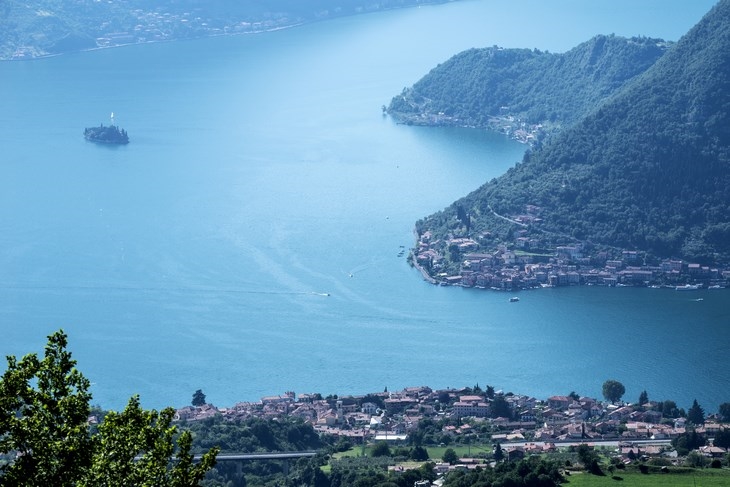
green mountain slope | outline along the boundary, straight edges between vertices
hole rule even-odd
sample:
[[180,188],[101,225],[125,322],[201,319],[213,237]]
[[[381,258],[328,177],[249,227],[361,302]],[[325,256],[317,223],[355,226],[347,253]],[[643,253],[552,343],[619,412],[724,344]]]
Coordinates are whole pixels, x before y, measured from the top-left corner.
[[[545,245],[579,241],[587,244],[642,250],[659,257],[677,257],[707,263],[730,262],[730,37],[730,0],[722,0],[672,48],[645,72],[580,122],[558,135],[546,146],[526,154],[523,161],[500,178],[491,181],[445,210],[418,223],[419,232],[432,231],[438,236],[465,234],[490,236],[481,242],[487,247],[510,241],[517,229],[522,237],[535,237]],[[517,226],[494,214],[521,221],[522,226]]]
[[556,54],[526,49],[505,49],[497,47],[466,50],[435,68],[412,87],[392,99],[387,111],[399,121],[414,124],[448,124],[502,129],[513,125],[510,121],[526,122],[533,125],[540,124],[553,128],[557,125],[568,126],[579,120],[631,80],[655,63],[666,51],[668,44],[661,40],[646,38],[626,38],[600,35],[563,54]]

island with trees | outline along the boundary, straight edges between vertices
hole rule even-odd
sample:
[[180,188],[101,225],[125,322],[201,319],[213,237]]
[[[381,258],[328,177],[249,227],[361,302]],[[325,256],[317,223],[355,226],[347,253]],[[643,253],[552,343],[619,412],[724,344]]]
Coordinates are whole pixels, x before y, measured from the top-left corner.
[[98,126],[85,128],[84,132],[84,136],[86,140],[97,143],[117,145],[125,145],[129,143],[129,137],[126,131],[113,124],[108,126],[101,124]]
[[[505,485],[521,486],[608,485],[620,479],[642,486],[641,478],[653,477],[654,484],[673,485],[692,476],[706,486],[725,486],[730,480],[730,401],[720,405],[716,413],[708,414],[696,399],[685,411],[670,399],[650,400],[648,391],[642,391],[636,402],[626,402],[624,384],[613,378],[602,383],[603,401],[576,392],[539,399],[526,395],[496,390],[492,385],[439,389],[422,386],[359,395],[283,394],[221,408],[208,403],[202,389],[195,390],[190,406],[145,411],[135,395],[121,413],[90,406],[89,381],[75,367],[63,330],[50,335],[43,358],[31,353],[19,360],[11,355],[0,381],[0,485],[109,486],[149,485],[162,486],[300,486],[339,487],[347,485],[378,487]],[[268,458],[277,451],[301,459],[284,461]],[[581,478],[605,479],[608,484],[582,484]]]
[[[494,48],[462,52],[395,97],[386,111],[406,123],[453,124],[487,127],[511,118],[534,144],[514,167],[443,210],[416,222],[417,243],[410,258],[431,282],[502,289],[571,284],[681,286],[690,282],[705,287],[726,287],[730,260],[730,142],[730,70],[726,69],[730,40],[725,34],[730,26],[730,2],[722,0],[673,46],[653,39],[623,39],[601,35],[563,55]],[[506,125],[505,130],[515,133],[515,125]]]

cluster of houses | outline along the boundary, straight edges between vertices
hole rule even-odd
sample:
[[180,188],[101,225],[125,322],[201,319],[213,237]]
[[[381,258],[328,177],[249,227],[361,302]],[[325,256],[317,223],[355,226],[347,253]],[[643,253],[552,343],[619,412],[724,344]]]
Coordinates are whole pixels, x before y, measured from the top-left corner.
[[179,13],[150,10],[134,9],[130,13],[136,21],[135,25],[124,31],[110,30],[114,25],[111,21],[106,21],[99,26],[99,30],[103,33],[96,40],[98,47],[106,47],[145,42],[153,42],[192,37],[200,37],[227,34],[235,34],[261,32],[287,26],[297,22],[283,16],[269,18],[265,20],[251,22],[245,21],[233,21],[216,23],[210,19],[201,17],[193,12],[185,12]]
[[[243,402],[228,408],[218,408],[208,404],[198,407],[188,406],[177,410],[176,420],[194,421],[217,415],[238,419],[295,417],[306,421],[318,432],[349,440],[353,444],[362,444],[374,441],[403,442],[409,433],[417,431],[420,421],[444,419],[439,438],[456,443],[499,443],[508,458],[519,458],[525,454],[554,451],[560,444],[618,442],[623,456],[673,455],[667,452],[671,439],[686,432],[686,418],[665,418],[662,414],[662,403],[649,403],[642,405],[615,405],[587,397],[567,396],[553,396],[543,400],[523,395],[496,393],[495,397],[508,406],[510,418],[495,417],[495,399],[468,389],[433,390],[428,386],[406,388],[397,392],[372,393],[365,396],[322,397],[318,394],[302,394],[298,396],[292,392],[263,398],[257,402]],[[694,428],[696,432],[711,438],[722,428],[730,427],[712,420]],[[701,452],[707,456],[722,457],[728,453],[725,449],[710,445]]]
[[[536,249],[545,248],[546,243],[535,238],[524,236],[516,237],[513,248],[503,245],[491,252],[480,252],[480,238],[464,238],[434,239],[430,230],[422,233],[412,254],[412,262],[421,271],[425,278],[434,284],[484,288],[508,291],[531,288],[582,285],[613,286],[663,286],[675,287],[692,282],[696,287],[725,288],[730,281],[730,269],[722,269],[679,260],[665,260],[656,265],[649,265],[644,262],[644,253],[635,251],[623,251],[613,254],[606,251],[588,253],[582,244],[557,246],[548,253]],[[460,259],[459,269],[455,271],[450,261],[452,252],[456,252]]]

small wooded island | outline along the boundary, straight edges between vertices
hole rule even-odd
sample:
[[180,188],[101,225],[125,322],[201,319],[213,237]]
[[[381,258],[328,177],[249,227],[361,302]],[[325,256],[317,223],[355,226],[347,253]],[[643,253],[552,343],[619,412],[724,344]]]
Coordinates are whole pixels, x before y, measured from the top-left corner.
[[111,124],[106,127],[103,123],[98,126],[85,128],[84,133],[84,137],[89,141],[107,144],[123,145],[129,143],[129,138],[126,130],[122,129],[117,125],[114,124],[114,115],[112,112],[111,117]]

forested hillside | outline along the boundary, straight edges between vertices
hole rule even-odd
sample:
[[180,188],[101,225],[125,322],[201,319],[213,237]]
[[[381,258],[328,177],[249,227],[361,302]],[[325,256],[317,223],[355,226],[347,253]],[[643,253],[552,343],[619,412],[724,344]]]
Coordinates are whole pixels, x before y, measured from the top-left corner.
[[[419,232],[430,230],[438,235],[471,234],[483,233],[492,236],[489,244],[507,240],[517,227],[524,235],[529,233],[631,249],[643,250],[660,257],[677,257],[707,263],[730,261],[730,101],[730,0],[722,0],[687,34],[651,67],[584,119],[558,135],[548,145],[526,154],[523,161],[503,176],[487,183],[449,208],[418,223]],[[529,214],[518,227],[495,214],[506,217]]]
[[553,54],[536,50],[494,47],[468,50],[458,54],[434,69],[415,84],[391,101],[387,111],[399,121],[415,124],[447,124],[502,129],[514,121],[553,128],[572,125],[626,84],[656,62],[666,51],[668,44],[662,40],[647,38],[627,38],[599,35],[563,54]]
[[373,11],[456,0],[269,0],[265,1],[253,0],[242,1],[230,0],[109,0],[104,2],[83,0],[2,0],[0,4],[0,60],[32,58],[91,48],[227,34],[247,33],[286,27],[318,20]]

